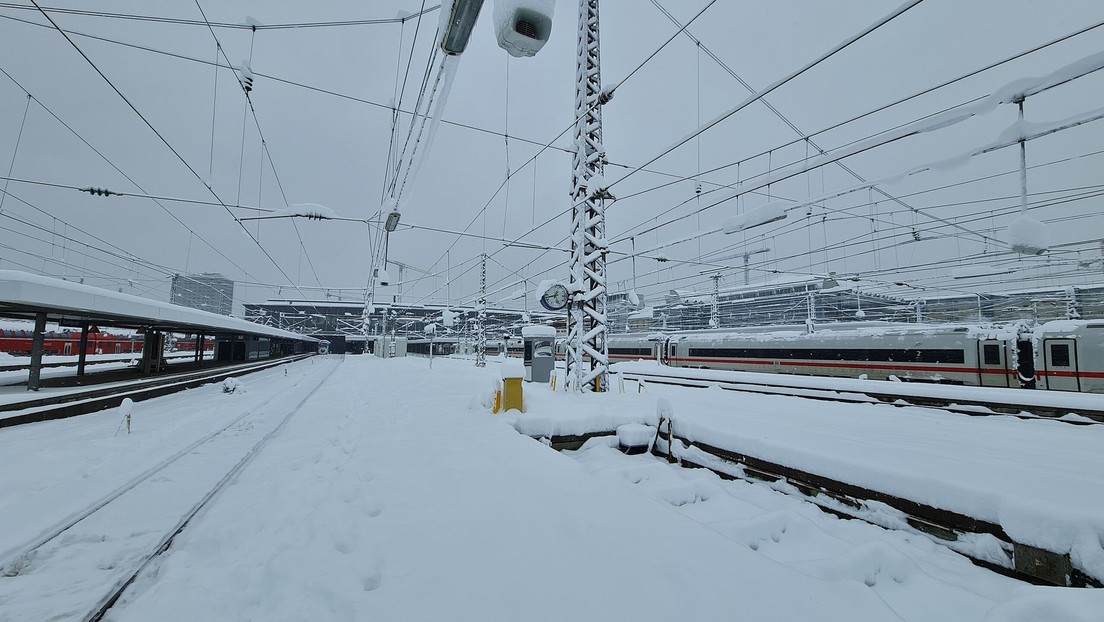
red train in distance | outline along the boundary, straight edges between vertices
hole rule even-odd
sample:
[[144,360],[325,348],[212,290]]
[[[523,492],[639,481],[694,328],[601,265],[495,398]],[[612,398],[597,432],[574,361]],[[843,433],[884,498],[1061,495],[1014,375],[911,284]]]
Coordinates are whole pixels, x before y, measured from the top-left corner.
[[[141,353],[143,349],[144,337],[140,334],[116,334],[107,332],[89,331],[86,351],[86,355],[108,354]],[[43,355],[79,356],[81,331],[62,328],[58,330],[47,330],[45,334]],[[8,326],[0,327],[0,352],[15,357],[26,357],[31,355],[33,329]],[[169,339],[172,351],[194,352],[196,344],[195,339]],[[203,351],[209,352],[214,349],[215,339],[206,338]]]
[[[141,353],[143,346],[143,335],[119,335],[103,332],[89,332],[86,350],[87,355],[100,354]],[[75,356],[79,354],[80,344],[80,331],[63,330],[47,330],[45,334],[43,355]],[[33,329],[3,328],[0,332],[0,352],[17,357],[30,356],[32,351]]]

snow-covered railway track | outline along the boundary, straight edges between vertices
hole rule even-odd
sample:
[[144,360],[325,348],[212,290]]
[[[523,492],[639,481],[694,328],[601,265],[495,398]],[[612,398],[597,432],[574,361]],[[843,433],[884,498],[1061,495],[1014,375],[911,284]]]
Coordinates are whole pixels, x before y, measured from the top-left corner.
[[878,386],[860,390],[811,387],[802,383],[790,382],[785,377],[759,382],[744,379],[728,380],[721,378],[693,378],[675,373],[668,374],[634,371],[623,372],[624,380],[696,388],[720,387],[725,390],[768,395],[783,395],[816,400],[849,403],[888,403],[898,406],[910,406],[932,408],[954,413],[975,416],[1003,415],[1024,418],[1049,418],[1076,425],[1104,424],[1104,410],[1076,407],[1012,403],[987,399],[965,399],[961,396],[945,397],[888,391],[882,385],[886,382],[870,381]]
[[118,406],[121,400],[128,397],[135,401],[139,401],[169,394],[236,376],[263,370],[300,360],[311,355],[298,355],[289,357],[204,370],[141,379],[125,384],[64,393],[36,399],[0,404],[0,413],[13,413],[9,415],[0,415],[0,428],[83,415]]
[[[669,419],[660,422],[651,452],[683,467],[707,469],[726,479],[768,482],[775,490],[805,500],[838,517],[858,519],[885,528],[928,535],[982,567],[1004,575],[1040,585],[1070,586],[1100,588],[1104,585],[1104,577],[1094,576],[1079,566],[1068,551],[1058,552],[1017,542],[1001,525],[940,507],[831,478],[681,436],[677,431],[677,424]],[[991,544],[986,547],[978,547],[976,543],[984,539]]]
[[[329,378],[338,365],[333,360],[303,381],[287,386],[259,405],[162,461],[28,543],[5,554],[0,571],[0,620],[7,620],[2,611],[19,611],[19,619],[60,619],[99,620],[151,563],[171,546],[175,537],[228,486]],[[294,407],[282,405],[294,401]]]
[[[116,363],[124,363],[128,361],[132,358],[139,358],[141,353],[133,353],[130,357],[121,356],[117,358],[99,358],[88,361],[86,369],[90,372],[96,371],[96,366]],[[44,361],[41,365],[42,369],[69,367],[76,367],[77,363],[73,361],[56,362]],[[0,372],[21,371],[27,370],[30,364],[24,363],[18,364],[0,365]],[[189,353],[184,355],[172,355],[166,356],[162,359],[167,362],[186,361],[194,358],[193,354]]]

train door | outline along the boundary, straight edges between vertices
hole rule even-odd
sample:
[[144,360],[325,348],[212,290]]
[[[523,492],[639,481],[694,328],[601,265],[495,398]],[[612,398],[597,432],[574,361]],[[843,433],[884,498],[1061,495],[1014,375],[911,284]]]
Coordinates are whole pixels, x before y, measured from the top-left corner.
[[64,355],[69,357],[72,353],[72,343],[68,341],[64,343]]
[[1007,356],[1007,349],[1002,341],[996,340],[978,340],[978,364],[981,386],[1009,387],[1009,372]]
[[1043,339],[1044,371],[1047,382],[1047,388],[1053,390],[1080,391],[1080,385],[1077,366],[1076,343],[1074,339]]
[[668,339],[665,343],[664,347],[665,353],[661,362],[664,364],[669,365],[677,366],[677,342],[673,339]]

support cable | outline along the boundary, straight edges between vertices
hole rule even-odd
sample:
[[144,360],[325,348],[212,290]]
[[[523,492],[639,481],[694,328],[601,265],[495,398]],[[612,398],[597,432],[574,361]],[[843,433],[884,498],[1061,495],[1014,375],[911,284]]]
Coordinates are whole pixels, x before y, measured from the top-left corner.
[[610,188],[633,175],[699,135],[715,127],[723,121],[830,58],[920,4],[924,0],[908,0],[888,15],[882,18],[859,33],[852,35],[817,58],[751,96],[698,129],[685,138],[681,139],[646,162],[610,184]]
[[[240,197],[242,174],[244,159],[244,144],[246,129],[246,115],[251,113],[258,133],[258,137],[264,154],[268,156],[269,163],[286,208],[288,202],[279,175],[276,169],[263,134],[258,117],[251,98],[252,84],[252,78],[243,74],[239,79],[246,102],[246,108],[243,112],[241,158],[239,165],[238,200],[240,205]],[[249,233],[248,229],[240,220],[235,217],[235,221],[254,241],[277,268],[299,292],[302,297],[307,300],[306,296],[299,288],[299,279],[292,281],[275,260],[260,243],[258,238]],[[223,58],[229,66],[230,62],[206,16],[199,0],[195,0],[196,6],[212,37],[216,43],[217,50],[222,53]],[[292,223],[303,253],[306,257],[317,282],[321,285],[320,281],[307,252],[297,225],[293,219]],[[255,41],[256,27],[251,29],[249,57],[247,63],[247,67],[250,73]],[[221,203],[221,199],[216,194],[216,198]],[[311,305],[318,312],[317,306]],[[258,236],[260,226],[258,222]]]
[[[38,5],[37,0],[30,0],[41,13],[94,70],[161,141],[193,175],[197,180],[203,183],[202,177],[198,173],[137,108],[84,52],[60,26]],[[277,269],[290,283],[291,279],[270,254],[242,224],[238,223],[240,227]],[[220,202],[229,215],[234,216],[229,208],[213,190],[204,183],[204,187]]]
[[[40,100],[32,95],[24,86],[0,66],[0,72],[12,82],[40,107],[114,170],[141,192],[146,193],[143,187],[88,141],[71,126]],[[251,274],[228,257],[218,248],[210,243],[207,239],[197,233],[170,211],[157,198],[151,198],[159,208],[191,234],[196,236],[208,247],[244,274],[255,279]],[[77,228],[81,232],[90,237],[113,247],[124,253],[128,252],[87,232]],[[131,255],[136,261],[150,265],[157,265],[147,260],[141,259]],[[45,215],[45,211],[39,210]]]
[[3,214],[3,205],[7,192],[11,176],[13,172],[22,136],[29,111],[32,96],[28,93],[26,97],[26,104],[13,150],[13,154],[10,163],[8,173],[8,177],[5,181],[3,190],[0,194],[0,214]]

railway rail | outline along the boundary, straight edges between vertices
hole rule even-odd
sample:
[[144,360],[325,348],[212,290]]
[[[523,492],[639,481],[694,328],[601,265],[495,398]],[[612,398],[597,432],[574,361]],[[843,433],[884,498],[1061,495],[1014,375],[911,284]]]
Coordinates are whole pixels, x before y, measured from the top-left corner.
[[[647,383],[702,388],[715,386],[731,391],[762,394],[796,396],[809,399],[850,403],[888,403],[898,406],[913,406],[935,408],[945,411],[976,416],[1004,415],[1025,418],[1049,418],[1075,425],[1104,424],[1104,409],[1050,405],[1039,403],[1013,403],[980,397],[975,399],[964,398],[960,395],[942,397],[932,393],[918,395],[916,391],[898,392],[886,387],[893,384],[883,381],[861,381],[871,387],[855,388],[853,383],[842,389],[810,387],[808,383],[785,375],[759,380],[749,379],[746,373],[738,379],[724,379],[724,372],[713,372],[709,378],[692,378],[674,371],[667,373],[633,370],[622,372],[623,378]],[[975,390],[980,396],[985,394],[985,388]]]
[[[138,380],[121,386],[117,385],[70,392],[36,399],[0,404],[0,428],[83,415],[118,406],[123,397],[138,401],[166,395],[230,377],[259,371],[312,356],[307,354],[199,371],[193,371]],[[1,413],[20,411],[7,417]]]
[[[243,471],[325,382],[336,368],[337,363],[308,377],[313,384],[296,404],[284,411],[282,405],[301,382],[289,386],[162,461],[20,547],[15,547],[0,559],[0,601],[22,611],[40,611],[43,619],[80,619],[88,622],[102,620],[129,587],[163,553],[170,549],[175,538]],[[59,575],[72,579],[61,591],[55,581]],[[135,508],[145,509],[136,517]]]

